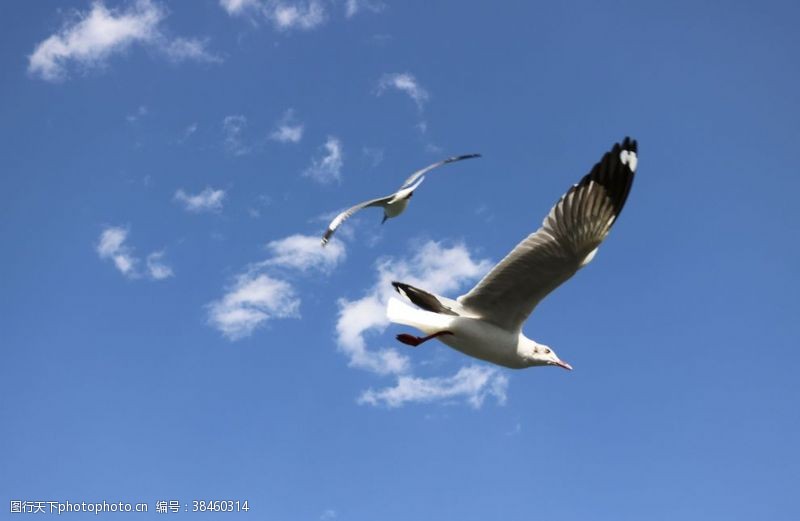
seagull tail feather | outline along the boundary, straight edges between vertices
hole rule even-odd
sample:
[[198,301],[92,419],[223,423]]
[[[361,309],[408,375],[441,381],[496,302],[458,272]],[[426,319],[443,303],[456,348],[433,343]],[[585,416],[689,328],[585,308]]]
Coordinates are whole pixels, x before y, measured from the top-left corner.
[[428,334],[444,330],[450,327],[452,320],[451,316],[434,313],[412,307],[396,298],[392,297],[388,300],[387,309],[387,317],[391,322],[414,327]]

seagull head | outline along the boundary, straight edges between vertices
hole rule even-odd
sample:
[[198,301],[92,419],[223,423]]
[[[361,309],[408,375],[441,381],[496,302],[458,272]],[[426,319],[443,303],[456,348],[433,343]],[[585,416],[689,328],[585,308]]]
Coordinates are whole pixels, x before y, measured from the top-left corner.
[[522,355],[526,360],[530,366],[557,366],[569,370],[573,369],[571,365],[561,360],[550,347],[536,342],[529,339],[526,339]]

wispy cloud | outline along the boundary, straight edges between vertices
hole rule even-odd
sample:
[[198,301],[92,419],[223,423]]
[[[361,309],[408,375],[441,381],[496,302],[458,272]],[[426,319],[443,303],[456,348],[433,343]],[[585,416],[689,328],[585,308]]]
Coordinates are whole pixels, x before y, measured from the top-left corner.
[[324,23],[326,19],[326,12],[321,2],[315,0],[311,0],[306,2],[269,2],[266,7],[265,14],[273,23],[276,28],[280,30],[288,30],[295,29],[310,30]]
[[225,9],[228,14],[233,16],[242,14],[249,10],[258,8],[260,5],[260,0],[220,0],[220,5]]
[[[134,253],[134,249],[126,244],[129,232],[127,228],[116,226],[105,227],[101,233],[95,249],[100,259],[111,260],[118,271],[128,278],[138,278],[142,276],[138,268],[141,261]],[[173,275],[172,269],[161,261],[165,252],[159,251],[148,255],[146,261],[147,270],[145,274],[153,280],[162,280]]]
[[320,516],[320,520],[323,521],[329,521],[337,518],[337,512],[333,509],[329,509],[324,510],[323,512]]
[[304,274],[314,271],[328,273],[345,258],[344,245],[334,239],[325,249],[321,248],[318,237],[306,236],[298,234],[270,242],[267,246],[270,255],[267,259],[250,265],[238,276],[222,298],[209,304],[209,323],[230,340],[236,340],[249,336],[260,326],[272,319],[287,318],[299,318],[301,299],[291,281],[291,271]]
[[409,96],[415,103],[420,111],[423,109],[425,104],[429,99],[429,94],[419,83],[413,75],[409,73],[388,73],[383,75],[379,81],[377,92],[378,95],[382,95],[386,90],[397,90]]
[[124,275],[132,278],[136,277],[136,265],[139,261],[134,256],[130,247],[125,244],[127,238],[128,232],[127,228],[117,227],[108,227],[102,231],[96,249],[97,253],[101,259],[108,259],[112,260],[116,268]]
[[146,259],[146,264],[149,276],[155,280],[160,280],[168,278],[174,275],[173,269],[162,261],[165,252],[163,251],[154,252],[148,255]]
[[334,181],[340,181],[341,177],[341,170],[343,166],[343,155],[342,146],[340,140],[330,135],[320,149],[319,155],[313,158],[309,167],[302,174],[322,184],[328,184]]
[[291,284],[285,281],[273,278],[265,274],[248,272],[238,276],[236,280],[222,299],[209,304],[209,323],[231,340],[236,340],[250,335],[258,327],[270,319],[277,318],[299,317],[300,300]]
[[230,115],[224,118],[223,123],[224,144],[226,149],[232,154],[237,156],[246,154],[250,151],[250,147],[245,144],[243,140],[243,132],[247,125],[247,120],[245,116],[241,115]]
[[388,90],[395,90],[405,94],[416,104],[419,119],[415,127],[426,142],[425,146],[428,151],[437,153],[441,152],[440,148],[436,145],[430,142],[426,136],[428,132],[428,125],[424,117],[424,108],[430,97],[428,92],[411,73],[406,72],[404,73],[392,73],[384,74],[379,81],[376,93],[379,97]]
[[213,63],[219,63],[223,61],[221,57],[208,51],[208,40],[204,40],[193,38],[176,38],[163,44],[161,49],[169,59],[175,62],[190,61]]
[[226,193],[223,189],[213,189],[207,186],[204,190],[196,194],[190,194],[181,189],[177,190],[174,196],[175,200],[183,204],[185,209],[190,212],[196,213],[205,212],[217,212],[221,211]]
[[519,435],[522,431],[522,427],[521,423],[518,419],[512,428],[506,432],[506,436],[515,436]]
[[183,38],[170,39],[159,26],[167,14],[165,9],[150,0],[138,0],[125,10],[110,10],[100,1],[93,3],[89,13],[78,13],[57,33],[40,42],[29,57],[28,72],[50,82],[66,79],[68,66],[72,63],[84,68],[102,67],[112,55],[121,53],[135,44],[145,45],[159,51],[173,61],[189,60],[210,62],[221,60],[207,50],[205,41]]
[[344,260],[346,255],[344,244],[339,241],[331,242],[324,249],[320,245],[320,237],[296,234],[279,240],[272,241],[267,245],[267,249],[271,253],[271,257],[262,263],[263,266],[274,266],[294,269],[303,272],[314,270],[325,273],[329,273]]
[[199,127],[197,123],[195,122],[188,125],[184,130],[182,135],[178,141],[178,143],[183,143],[187,141],[190,137],[196,133]]
[[232,16],[247,16],[251,17],[257,15],[271,23],[276,30],[287,31],[295,29],[310,30],[322,25],[327,19],[327,12],[322,1],[318,0],[220,0],[220,4],[227,13]]
[[495,367],[473,365],[460,368],[457,373],[451,376],[422,378],[409,375],[398,376],[396,385],[378,390],[368,390],[361,395],[359,403],[374,405],[384,405],[391,408],[398,407],[411,402],[455,401],[464,400],[473,407],[480,408],[488,396],[494,397],[499,404],[504,404],[507,397],[508,378]]
[[128,114],[125,118],[127,122],[131,123],[135,123],[139,120],[144,117],[149,113],[149,109],[145,105],[141,105],[132,113]]
[[[267,21],[278,31],[303,30],[311,30],[324,24],[331,16],[327,7],[338,2],[330,2],[322,0],[219,0],[220,6],[231,16],[246,18],[255,23],[260,19]],[[343,4],[345,18],[350,19],[359,13],[368,11],[376,13],[384,10],[385,4],[378,0],[345,0]]]
[[294,110],[290,108],[284,114],[281,119],[277,124],[275,129],[270,135],[270,139],[283,143],[298,143],[302,138],[304,130],[303,124],[297,122],[295,117]]
[[383,2],[375,0],[346,0],[345,5],[345,17],[350,18],[362,11],[370,11],[375,13],[381,11],[385,8],[385,4]]

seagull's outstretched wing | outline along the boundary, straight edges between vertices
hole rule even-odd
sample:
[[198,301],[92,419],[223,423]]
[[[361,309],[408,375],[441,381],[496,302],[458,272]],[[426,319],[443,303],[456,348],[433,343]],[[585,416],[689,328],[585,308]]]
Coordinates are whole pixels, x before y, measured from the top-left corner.
[[615,144],[580,182],[569,189],[544,219],[542,227],[522,241],[469,292],[458,298],[458,302],[490,322],[509,330],[519,330],[531,312],[542,299],[592,259],[596,249],[604,239],[623,207],[632,184],[637,163],[637,142],[626,137],[622,143]]
[[395,193],[387,196],[363,202],[353,206],[339,213],[331,222],[321,240],[322,246],[324,246],[328,243],[330,238],[341,224],[355,213],[364,208],[378,206],[382,207],[395,197]]
[[405,181],[401,187],[401,189],[405,188],[409,186],[422,176],[428,172],[443,165],[461,160],[481,157],[481,154],[465,154],[467,155],[456,156],[445,159],[427,166],[411,174]]

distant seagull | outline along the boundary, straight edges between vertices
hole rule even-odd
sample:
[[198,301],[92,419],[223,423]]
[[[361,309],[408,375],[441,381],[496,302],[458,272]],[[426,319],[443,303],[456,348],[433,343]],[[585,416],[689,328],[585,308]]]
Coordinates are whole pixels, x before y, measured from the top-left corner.
[[387,196],[360,203],[338,214],[329,225],[321,241],[322,247],[326,245],[333,234],[341,224],[359,210],[369,207],[382,207],[384,211],[382,223],[388,219],[400,215],[406,208],[411,197],[416,189],[424,180],[424,175],[434,169],[446,164],[466,159],[481,157],[481,154],[468,154],[448,158],[425,167],[415,172],[408,177],[398,191]]
[[414,308],[393,297],[388,303],[387,314],[390,321],[416,327],[428,336],[419,337],[408,334],[396,335],[399,341],[414,347],[434,338],[467,355],[511,368],[551,365],[571,370],[571,366],[562,360],[547,346],[526,337],[521,330],[523,323],[542,299],[591,261],[622,209],[632,184],[637,164],[637,142],[626,137],[622,143],[615,144],[580,182],[569,189],[548,214],[540,228],[521,242],[470,291],[454,301],[399,282],[392,282],[394,288],[421,309]]

